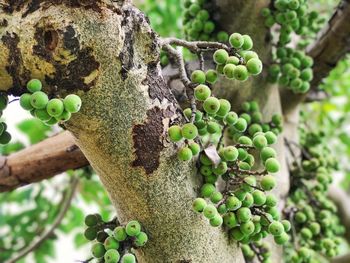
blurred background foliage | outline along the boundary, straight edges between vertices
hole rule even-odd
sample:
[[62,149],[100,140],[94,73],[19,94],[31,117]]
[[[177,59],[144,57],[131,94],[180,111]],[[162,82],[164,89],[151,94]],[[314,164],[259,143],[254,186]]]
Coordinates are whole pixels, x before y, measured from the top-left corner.
[[[53,223],[58,214],[65,191],[71,186],[70,182],[72,177],[79,177],[79,183],[75,196],[63,221],[50,237],[38,247],[32,255],[31,262],[43,263],[50,262],[59,262],[55,259],[57,255],[56,248],[58,239],[62,240],[62,235],[70,235],[74,241],[75,250],[83,247],[88,243],[83,236],[84,226],[84,214],[100,212],[105,220],[112,219],[114,211],[107,195],[98,178],[91,169],[87,168],[75,171],[67,171],[66,175],[58,176],[52,179],[18,189],[12,192],[0,194],[0,262],[4,262],[31,243]],[[341,184],[344,189],[350,192],[350,165],[348,161],[350,156],[350,56],[339,63],[322,85],[322,91],[326,99],[303,105],[303,118],[308,118],[308,125],[313,129],[321,129],[335,154],[341,157],[341,173],[338,177],[337,183]],[[160,1],[148,0],[137,0],[133,2],[147,14],[154,29],[159,35],[165,37],[170,36],[181,37],[182,33],[181,26],[181,15],[182,9],[180,0],[164,0]],[[56,132],[35,119],[29,119],[18,123],[17,130],[28,138],[29,144],[34,144],[46,138]],[[316,10],[329,18],[339,1],[329,0],[315,0],[309,2],[312,9]],[[7,155],[25,148],[25,143],[14,139],[10,144],[0,147],[1,155]],[[86,259],[90,255],[82,254],[80,260]],[[30,262],[27,257],[17,262]]]

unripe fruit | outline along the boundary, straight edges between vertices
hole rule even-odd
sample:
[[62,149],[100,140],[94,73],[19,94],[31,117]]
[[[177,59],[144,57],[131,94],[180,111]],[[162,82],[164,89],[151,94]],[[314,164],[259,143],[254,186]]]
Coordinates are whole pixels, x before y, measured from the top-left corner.
[[276,143],[277,139],[277,137],[273,132],[269,131],[268,130],[265,134],[265,136],[269,145]]
[[85,218],[85,225],[88,225],[86,226],[91,227],[97,225],[99,222],[100,221],[97,215],[95,214],[89,214],[91,215],[87,215]]
[[205,101],[211,95],[211,91],[209,87],[203,84],[199,84],[194,90],[194,94],[196,99],[200,101]]
[[321,229],[321,228],[320,224],[316,222],[312,222],[309,226],[310,229],[313,235],[318,235],[320,233]]
[[290,238],[288,234],[284,232],[282,234],[278,236],[274,236],[274,240],[276,244],[281,245],[282,245],[286,244],[289,240]]
[[251,193],[247,193],[244,200],[242,202],[242,206],[247,207],[251,207],[254,203],[254,199]]
[[311,68],[306,68],[308,69],[305,69],[301,72],[300,77],[303,81],[307,81],[308,82],[312,80],[313,78],[313,72]]
[[124,241],[127,237],[127,234],[124,227],[120,226],[119,226],[115,228],[113,232],[113,235],[116,240],[120,242]]
[[203,212],[204,216],[209,219],[214,218],[214,216],[218,214],[216,207],[210,204],[209,204],[204,208]]
[[121,260],[121,263],[136,263],[136,259],[134,255],[129,253],[128,253],[124,255]]
[[232,112],[230,112],[226,115],[225,120],[228,125],[233,125],[238,121],[238,117],[237,113],[230,111]]
[[187,123],[182,127],[181,132],[183,137],[189,140],[192,140],[197,137],[198,133],[198,129],[197,128],[194,124],[190,123]]
[[229,147],[225,147],[223,151],[223,156],[226,161],[233,161],[237,160],[239,152],[238,154],[238,152],[237,148],[233,146],[227,146]]
[[109,235],[103,230],[99,231],[98,231],[97,235],[96,240],[101,243],[105,243],[104,242],[108,237]]
[[223,198],[223,194],[222,196],[221,192],[213,192],[210,197],[211,202],[215,204],[219,203]]
[[226,214],[223,219],[224,225],[229,228],[233,228],[237,226],[238,224],[238,222],[234,213],[232,212],[230,212]]
[[97,236],[97,229],[93,227],[89,227],[85,230],[84,235],[86,239],[91,241],[95,239]]
[[119,243],[114,237],[110,236],[106,238],[104,242],[104,246],[106,250],[114,249],[118,250],[120,245]]
[[92,247],[91,251],[93,256],[96,258],[102,258],[104,255],[106,251],[103,244],[99,243],[95,243]]
[[203,31],[208,34],[212,33],[215,29],[215,25],[212,21],[207,21],[204,25],[204,27]]
[[218,74],[216,70],[213,70],[211,69],[207,71],[206,74],[206,80],[207,82],[212,84],[216,83],[216,82],[218,78]]
[[208,198],[210,197],[212,193],[216,190],[215,186],[212,184],[207,183],[205,184],[201,187],[201,196]]
[[274,221],[269,225],[268,230],[272,235],[276,236],[280,236],[284,231],[284,229],[283,224],[277,221]]
[[204,9],[203,9],[199,11],[197,15],[197,16],[200,20],[204,22],[208,20],[210,16],[208,11]]
[[20,100],[20,105],[23,109],[28,110],[32,110],[33,108],[33,106],[31,104],[31,94],[27,93],[25,93],[21,95]]
[[242,206],[242,203],[237,197],[233,196],[229,196],[226,201],[226,206],[228,210],[233,211],[237,210],[238,209]]
[[8,103],[8,96],[5,94],[0,93],[0,111],[2,111],[7,107]]
[[239,227],[235,227],[237,228],[232,229],[230,233],[230,236],[237,241],[241,241],[245,236],[241,231]]
[[217,35],[217,39],[218,41],[223,43],[228,41],[229,37],[228,33],[224,32],[225,31],[220,31]]
[[36,109],[44,109],[46,106],[48,102],[48,97],[44,92],[38,91],[31,95],[31,105]]
[[206,80],[206,76],[204,72],[200,70],[196,70],[192,72],[191,76],[191,80],[193,83],[204,84]]
[[241,81],[245,81],[248,77],[248,72],[247,68],[243,65],[239,65],[235,67],[234,72],[234,78]]
[[256,148],[261,150],[262,149],[267,146],[267,140],[264,135],[256,135],[253,139],[253,143]]
[[249,60],[254,58],[257,59],[259,58],[257,53],[253,51],[243,51],[243,56],[245,61],[248,62]]
[[119,252],[115,249],[110,249],[109,251],[108,249],[104,255],[104,262],[107,263],[115,263],[119,261],[120,257],[120,256]]
[[193,154],[190,148],[186,146],[186,147],[181,148],[178,152],[178,158],[183,161],[188,161],[192,159],[193,155]]
[[247,128],[247,124],[248,125],[246,120],[240,117],[234,125],[235,129],[240,132],[244,132]]
[[45,124],[50,126],[54,125],[58,123],[58,120],[56,118],[52,117],[51,119],[45,122]]
[[253,75],[257,75],[260,74],[263,68],[263,65],[261,61],[257,58],[252,58],[247,62],[247,66],[246,64],[249,73]]
[[250,209],[246,207],[244,207],[240,208],[237,212],[237,214],[236,214],[238,219],[240,223],[244,223],[249,221],[251,218],[252,217]]
[[277,205],[277,197],[275,195],[271,194],[270,194],[266,196],[266,200],[265,205],[269,207],[273,207]]
[[252,141],[249,137],[245,136],[240,136],[238,140],[238,143],[241,144],[245,145],[252,146]]
[[226,64],[229,64],[238,65],[240,61],[238,57],[234,56],[231,56],[227,59]]
[[220,105],[219,109],[216,113],[217,116],[224,117],[227,115],[231,108],[231,105],[229,101],[225,99],[220,99],[219,101]]
[[136,237],[135,241],[134,242],[136,246],[140,247],[144,246],[147,242],[148,241],[148,237],[146,233],[141,231]]
[[27,88],[29,92],[33,93],[41,90],[42,88],[42,84],[40,80],[36,79],[34,79],[30,80],[27,84]]
[[34,111],[35,113],[36,118],[40,119],[41,121],[45,122],[51,119],[51,116],[48,114],[46,109],[37,109]]
[[65,110],[71,113],[75,113],[79,111],[81,107],[82,103],[80,97],[74,94],[69,94],[71,95],[66,96],[63,102]]
[[211,221],[209,221],[211,226],[216,227],[218,227],[222,225],[223,221],[223,219],[221,215],[217,213],[214,217],[209,220]]
[[275,158],[276,156],[276,152],[273,148],[269,147],[264,147],[261,151],[260,156],[263,162],[264,162],[268,159],[271,158]]
[[229,56],[229,55],[226,50],[222,49],[219,49],[214,53],[213,58],[214,62],[220,65],[221,64],[225,64]]
[[189,148],[191,149],[193,156],[197,155],[200,151],[200,145],[198,143],[192,142],[189,144]]
[[263,189],[263,190],[268,191],[272,190],[276,185],[276,179],[271,175],[266,175],[261,179],[260,184]]
[[253,48],[253,42],[250,36],[248,35],[244,35],[242,36],[243,38],[243,42],[242,49],[245,50],[249,50]]
[[202,198],[196,198],[193,203],[192,206],[194,211],[197,212],[201,213],[207,205],[207,202]]
[[203,104],[203,108],[207,113],[212,114],[216,114],[220,107],[220,102],[217,98],[213,97],[210,97],[206,99]]
[[66,111],[64,111],[60,116],[56,118],[58,121],[64,122],[68,121],[71,117],[72,114],[70,112]]
[[291,223],[287,220],[282,220],[281,222],[284,228],[284,230],[285,232],[289,232],[291,228]]
[[207,129],[210,134],[220,133],[219,132],[221,131],[220,126],[217,122],[213,121],[209,121],[207,125]]
[[307,217],[303,212],[299,211],[295,214],[294,218],[297,223],[302,223],[306,222],[307,218]]
[[64,110],[64,106],[63,102],[59,99],[51,99],[47,104],[46,109],[48,113],[51,117],[56,117],[60,116],[63,112]]
[[277,173],[280,169],[280,165],[278,161],[276,161],[278,160],[274,158],[270,158],[266,160],[265,164],[266,170],[270,173]]
[[255,230],[255,226],[253,222],[252,221],[248,221],[248,222],[241,224],[240,227],[241,232],[247,236],[251,235],[254,231]]
[[255,190],[252,195],[253,195],[254,200],[254,204],[257,206],[261,206],[265,204],[266,200],[266,196],[265,193],[259,190]]
[[230,79],[234,79],[234,71],[236,67],[234,64],[226,64],[223,69],[224,75],[225,73],[226,78]]
[[230,35],[229,41],[232,47],[238,49],[242,47],[244,43],[244,39],[242,35],[238,33],[234,33]]
[[127,234],[127,235],[132,236],[136,236],[140,233],[141,229],[141,226],[139,222],[134,220],[132,221],[130,221],[126,226],[125,230]]

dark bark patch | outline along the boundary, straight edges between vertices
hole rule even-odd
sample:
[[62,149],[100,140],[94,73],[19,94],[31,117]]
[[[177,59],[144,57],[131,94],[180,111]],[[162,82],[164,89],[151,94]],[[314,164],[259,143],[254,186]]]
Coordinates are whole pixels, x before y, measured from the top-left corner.
[[4,27],[8,26],[8,21],[5,19],[4,19],[0,21],[0,27]]
[[156,171],[159,166],[160,160],[160,153],[164,148],[162,141],[162,137],[164,133],[163,119],[173,114],[172,110],[162,110],[157,107],[155,107],[147,111],[147,120],[145,123],[136,125],[133,128],[133,139],[136,158],[132,163],[132,167],[143,167],[147,175],[149,175]]
[[21,54],[20,50],[18,46],[20,40],[17,34],[13,33],[12,36],[10,33],[6,33],[1,39],[2,43],[8,48],[9,52],[9,58],[7,62],[6,70],[8,73],[12,78],[13,82],[13,86],[10,90],[10,93],[14,95],[18,95],[22,93],[22,88],[25,83],[22,83],[21,80],[28,78],[29,78],[29,73],[26,69],[21,72],[21,70],[23,63]]
[[[95,85],[96,79],[88,84],[84,83],[84,78],[90,75],[94,71],[99,69],[100,63],[95,58],[93,54],[93,49],[88,47],[81,48],[77,33],[73,27],[74,26],[69,26],[59,32],[49,29],[45,30],[41,27],[37,27],[35,37],[37,43],[33,48],[33,53],[39,56],[48,62],[55,66],[56,72],[54,77],[46,76],[45,79],[46,83],[52,87],[56,87],[69,91],[77,90],[79,89],[87,91]],[[58,62],[54,60],[52,55],[58,44],[61,35],[62,41],[62,48],[69,51],[71,54],[77,57],[67,65]]]
[[155,63],[149,63],[148,65],[148,69],[146,78],[143,80],[142,84],[144,85],[148,85],[149,89],[149,95],[151,99],[157,99],[161,101],[165,98],[171,102],[175,102],[175,99],[169,88],[166,84],[164,80],[159,74],[160,74],[158,66],[158,62],[153,62]]
[[121,68],[120,73],[123,80],[126,80],[128,76],[128,71],[132,68],[134,67],[134,35],[136,28],[135,29],[135,24],[133,20],[133,16],[131,14],[132,10],[126,9],[124,11],[123,19],[121,23],[121,26],[126,28],[125,33],[123,48],[119,56],[119,58],[121,62]]

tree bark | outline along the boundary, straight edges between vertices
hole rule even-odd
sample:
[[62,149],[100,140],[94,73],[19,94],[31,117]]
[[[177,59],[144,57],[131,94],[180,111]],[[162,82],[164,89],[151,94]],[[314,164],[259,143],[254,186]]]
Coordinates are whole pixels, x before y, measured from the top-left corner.
[[64,132],[64,133],[54,136],[34,145],[24,149],[9,156],[4,156],[0,157],[0,192],[6,192],[28,184],[38,182],[42,180],[47,179],[71,169],[78,169],[89,165],[87,160],[79,148],[75,144],[73,136],[68,132]]
[[[138,262],[243,262],[243,257],[235,242],[231,243],[221,229],[211,227],[205,219],[191,211],[191,204],[198,191],[198,178],[194,170],[194,163],[179,162],[176,156],[177,147],[167,141],[166,130],[171,122],[182,122],[178,106],[163,79],[158,65],[159,57],[159,48],[158,37],[151,29],[144,15],[132,6],[127,4],[122,7],[109,5],[103,1],[77,1],[76,5],[71,6],[72,1],[62,1],[51,3],[43,1],[40,6],[33,6],[36,1],[29,1],[4,12],[0,16],[0,20],[6,19],[6,26],[1,28],[0,35],[1,39],[0,50],[3,60],[0,64],[1,79],[0,90],[18,95],[22,93],[24,84],[33,77],[43,80],[46,91],[53,95],[58,87],[58,94],[63,96],[69,93],[78,93],[84,102],[81,112],[75,115],[65,127],[75,135],[78,145],[102,180],[116,208],[118,217],[122,223],[135,219],[140,221],[150,237],[149,244],[137,252]],[[26,32],[19,29],[26,28]]]

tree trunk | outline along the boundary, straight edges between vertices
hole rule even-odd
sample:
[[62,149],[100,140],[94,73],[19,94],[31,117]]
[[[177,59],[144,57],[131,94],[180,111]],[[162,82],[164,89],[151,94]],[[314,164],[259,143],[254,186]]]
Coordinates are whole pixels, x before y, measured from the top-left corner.
[[104,2],[78,1],[74,4],[70,1],[43,1],[40,6],[36,5],[37,1],[29,1],[5,8],[0,16],[4,26],[0,30],[0,52],[3,61],[0,65],[0,89],[16,95],[22,94],[26,81],[34,77],[43,80],[46,92],[63,96],[69,93],[77,93],[82,97],[83,105],[81,112],[74,115],[66,127],[76,137],[77,143],[103,182],[117,211],[118,217],[122,223],[135,219],[140,221],[149,235],[151,241],[138,253],[138,262],[243,262],[243,257],[235,242],[230,243],[228,237],[218,228],[211,227],[203,217],[192,212],[191,204],[198,191],[199,178],[196,174],[193,163],[182,163],[176,158],[177,147],[167,141],[166,131],[170,123],[183,121],[178,106],[163,79],[158,65],[159,57],[159,48],[158,37],[151,29],[144,15],[130,5],[119,6],[109,5]]

